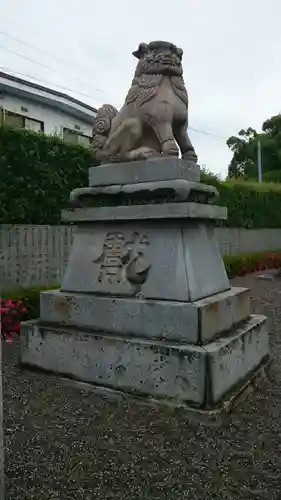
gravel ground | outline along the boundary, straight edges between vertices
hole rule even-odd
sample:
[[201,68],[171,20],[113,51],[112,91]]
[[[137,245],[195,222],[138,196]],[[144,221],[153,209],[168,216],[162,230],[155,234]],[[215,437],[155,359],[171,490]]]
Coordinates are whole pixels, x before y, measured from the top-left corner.
[[17,364],[19,349],[18,343],[4,346],[4,396],[6,463],[6,500],[31,500],[77,499],[81,500],[182,499],[196,500],[201,499],[261,499],[272,500],[281,498],[281,438],[280,434],[281,408],[281,336],[281,280],[265,281],[252,277],[236,279],[234,283],[252,288],[252,311],[267,314],[270,319],[270,341],[275,360],[270,372],[270,377],[257,392],[252,395],[231,414],[229,421],[217,429],[189,423],[185,414],[161,408],[143,407],[133,403],[110,401],[92,392],[87,392],[45,375],[20,370]]

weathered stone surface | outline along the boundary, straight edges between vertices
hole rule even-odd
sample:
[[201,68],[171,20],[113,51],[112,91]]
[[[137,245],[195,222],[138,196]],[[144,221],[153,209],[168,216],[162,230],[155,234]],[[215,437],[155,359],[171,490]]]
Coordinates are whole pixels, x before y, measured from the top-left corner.
[[[125,205],[124,200],[138,199],[140,204],[144,200],[152,203],[156,200],[161,200],[168,202],[167,197],[170,202],[190,202],[196,200],[198,196],[201,203],[207,204],[219,195],[216,188],[199,182],[191,182],[184,179],[175,179],[173,180],[138,183],[131,184],[76,188],[70,193],[69,202],[71,208],[81,208],[87,202],[92,201],[92,204],[95,205],[95,201],[105,195],[110,196],[115,206]],[[122,198],[122,203],[119,202]]]
[[250,303],[249,290],[243,288],[235,287],[228,291],[211,297],[194,302],[179,302],[148,300],[142,300],[131,298],[106,297],[73,293],[64,293],[57,290],[53,290],[42,292],[40,298],[40,318],[43,323],[61,324],[79,328],[90,328],[100,331],[106,331],[118,335],[141,337],[151,339],[165,339],[171,341],[178,341],[193,344],[199,344],[209,342],[219,334],[230,329],[235,325],[248,318],[250,314]]
[[199,343],[205,344],[211,341],[222,333],[228,331],[243,321],[249,318],[250,314],[250,293],[249,289],[238,287],[232,287],[230,290],[217,294],[211,296],[192,303],[192,307],[198,309],[198,317]]
[[110,164],[97,167],[91,167],[89,170],[89,187],[100,186],[119,185],[141,183],[184,179],[188,181],[200,182],[200,167],[196,163],[174,157],[162,157],[160,158],[114,164]]
[[158,339],[177,340],[196,343],[198,338],[198,314],[197,309],[192,307],[190,303],[150,300],[141,300],[133,298],[103,297],[90,294],[64,293],[57,290],[41,292],[40,301],[40,319],[44,322],[56,323],[83,328],[91,328],[101,331],[107,331],[117,335],[140,337],[151,339]]
[[89,333],[84,331],[42,326],[35,322],[28,322],[23,324],[21,332],[21,362],[36,366],[85,381],[129,391],[134,391],[161,397],[173,397],[186,400],[190,400],[199,405],[203,404],[205,385],[205,353],[197,346],[190,347],[154,341],[153,343],[142,339],[130,339],[122,337]]
[[21,362],[89,382],[121,390],[161,397],[169,397],[186,401],[195,406],[207,407],[215,405],[234,387],[244,380],[247,375],[255,369],[268,354],[269,350],[268,344],[267,319],[263,316],[251,316],[245,325],[229,335],[202,347],[162,341],[153,341],[95,333],[79,329],[48,326],[33,321],[24,323],[21,329]]
[[214,236],[214,230],[211,226],[198,222],[187,224],[167,220],[164,224],[149,222],[82,225],[78,229],[75,234],[74,241],[67,268],[61,287],[63,292],[87,292],[118,296],[141,296],[147,299],[165,300],[192,301],[228,290],[230,287],[219,249]]
[[210,386],[210,403],[215,402],[222,398],[231,388],[241,380],[246,378],[258,365],[263,358],[269,354],[268,328],[267,317],[258,315],[252,315],[247,323],[227,337],[222,337],[215,341],[205,346],[208,358],[208,363]]
[[214,233],[213,227],[204,223],[200,224],[183,225],[181,233],[184,256],[184,261],[187,279],[187,284],[189,292],[189,300],[193,301],[219,293],[228,290],[230,286],[224,265]]
[[60,282],[65,270],[69,253],[73,238],[74,226],[18,225],[0,225],[0,289],[1,291],[17,287],[27,287],[35,285],[45,285],[49,284],[53,285]]
[[213,205],[208,205],[196,203],[183,202],[181,203],[170,203],[150,205],[133,205],[108,207],[78,208],[74,209],[62,210],[62,219],[66,222],[88,222],[111,221],[145,220],[160,219],[194,219],[219,220],[225,220],[227,217],[227,208]]

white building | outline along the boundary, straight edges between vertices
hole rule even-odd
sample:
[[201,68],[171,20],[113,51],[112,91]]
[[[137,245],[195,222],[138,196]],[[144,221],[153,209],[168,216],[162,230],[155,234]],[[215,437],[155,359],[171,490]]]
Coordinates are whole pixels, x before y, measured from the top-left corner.
[[0,71],[0,124],[6,123],[16,127],[30,129],[34,131],[41,131],[47,134],[55,134],[67,141],[87,145],[91,142],[93,121],[96,115],[96,109],[80,101],[65,94]]

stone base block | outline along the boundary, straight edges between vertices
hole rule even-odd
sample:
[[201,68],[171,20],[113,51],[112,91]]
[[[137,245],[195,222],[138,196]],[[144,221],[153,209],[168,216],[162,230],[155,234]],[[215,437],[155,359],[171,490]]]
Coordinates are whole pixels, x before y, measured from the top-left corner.
[[178,302],[154,300],[140,300],[136,298],[130,298],[106,297],[88,294],[68,293],[57,290],[46,291],[41,293],[40,302],[40,320],[45,323],[57,324],[80,328],[93,328],[98,331],[105,331],[117,335],[121,332],[125,336],[143,337],[149,339],[162,339],[200,345],[208,343],[220,334],[229,330],[249,317],[250,313],[250,298],[248,289],[238,287],[234,287],[227,291],[195,302]]
[[174,157],[161,157],[159,158],[128,162],[103,165],[99,167],[91,167],[89,170],[89,186],[105,186],[117,184],[122,185],[132,183],[138,183],[164,181],[175,179],[183,179],[195,182],[200,182],[200,167],[196,163]]
[[247,323],[236,331],[203,347],[177,344],[163,341],[150,341],[137,338],[125,338],[118,336],[94,333],[86,330],[50,326],[34,321],[23,323],[21,330],[21,359],[22,363],[84,381],[136,394],[184,401],[195,407],[214,407],[229,391],[247,378],[262,362],[269,352],[267,326],[267,319],[263,316],[251,316]]
[[171,411],[178,412],[176,411],[184,412],[187,419],[191,422],[198,424],[214,427],[219,427],[228,422],[229,414],[262,385],[268,381],[272,359],[269,354],[250,375],[241,383],[236,386],[227,397],[221,400],[219,404],[212,408],[203,408],[191,406],[183,401],[172,399],[167,399],[135,395],[124,391],[90,383],[72,379],[68,377],[59,377],[54,373],[49,373],[50,377],[58,378],[61,384],[78,389],[85,392],[94,393],[112,401],[118,401],[118,403],[127,402],[138,404],[143,406],[168,408]]

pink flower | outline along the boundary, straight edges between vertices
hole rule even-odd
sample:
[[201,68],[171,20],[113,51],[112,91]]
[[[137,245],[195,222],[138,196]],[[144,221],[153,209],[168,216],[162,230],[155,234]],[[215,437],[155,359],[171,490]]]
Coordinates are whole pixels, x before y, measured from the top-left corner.
[[8,299],[1,299],[0,305],[1,321],[1,332],[2,338],[4,338],[6,342],[11,343],[12,339],[11,337],[15,335],[19,335],[20,331],[20,323],[24,314],[26,313],[27,309],[20,298],[16,300]]

